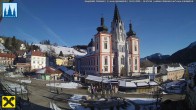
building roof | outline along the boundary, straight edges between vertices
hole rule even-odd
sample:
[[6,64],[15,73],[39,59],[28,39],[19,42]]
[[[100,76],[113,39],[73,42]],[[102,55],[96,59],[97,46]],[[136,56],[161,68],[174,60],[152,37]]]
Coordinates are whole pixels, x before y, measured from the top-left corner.
[[19,50],[15,52],[17,53],[15,54],[20,55],[24,55],[26,51],[24,50]]
[[90,42],[89,41],[88,47],[93,47],[94,46],[94,42],[92,38]]
[[137,87],[149,86],[149,84],[145,82],[136,82]]
[[89,74],[86,78],[86,80],[89,80],[97,82],[109,83],[113,83],[118,81],[115,79],[110,79],[103,77],[103,78],[98,76],[90,75]]
[[10,53],[0,53],[0,57],[15,58],[16,56],[14,54]]
[[38,56],[45,57],[45,54],[43,52],[39,51],[32,51],[31,54],[33,56]]
[[69,69],[64,66],[60,66],[59,68],[58,66],[58,70],[59,70],[65,73],[65,72]]
[[44,68],[36,70],[35,74],[36,73],[43,74],[61,74],[62,72],[51,67],[44,67]]
[[179,70],[183,70],[185,69],[181,66],[183,65],[177,64],[170,64],[169,66],[168,64],[166,70],[169,71],[175,71]]
[[101,26],[99,27],[97,27],[97,31],[100,32],[106,32],[107,34],[108,29],[104,24],[104,18],[102,16],[101,21]]
[[133,37],[136,37],[136,33],[133,31],[132,27],[132,23],[130,23],[129,26],[129,31],[127,33],[127,37],[131,37],[129,36]]
[[71,76],[73,76],[75,73],[75,71],[73,70],[67,70],[65,73]]
[[114,23],[116,21],[121,21],[121,19],[117,5],[115,4],[114,14],[113,19]]

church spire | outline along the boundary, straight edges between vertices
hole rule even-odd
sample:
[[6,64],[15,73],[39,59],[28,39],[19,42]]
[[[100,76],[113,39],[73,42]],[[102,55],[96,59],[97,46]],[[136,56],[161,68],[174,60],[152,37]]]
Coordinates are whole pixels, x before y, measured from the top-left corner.
[[130,21],[129,27],[129,31],[127,33],[127,37],[131,36],[135,36],[137,34],[133,31],[132,27],[132,23]]
[[113,21],[121,21],[121,20],[118,8],[116,4],[115,3],[115,8],[114,12]]
[[97,27],[97,31],[100,32],[107,32],[108,30],[108,29],[104,24],[104,19],[105,18],[101,17],[101,26],[99,27]]

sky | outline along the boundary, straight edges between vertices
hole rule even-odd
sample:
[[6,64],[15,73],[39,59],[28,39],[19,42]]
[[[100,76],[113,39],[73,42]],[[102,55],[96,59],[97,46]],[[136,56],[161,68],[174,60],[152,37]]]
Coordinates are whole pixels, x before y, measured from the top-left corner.
[[[7,36],[15,36],[19,39],[28,41],[30,43],[38,43],[42,40],[48,39],[52,42],[64,46],[83,45],[87,45],[93,37],[97,32],[96,28],[100,25],[100,18],[103,16],[105,19],[105,24],[110,30],[111,22],[113,18],[114,10],[115,3],[87,3],[82,0],[14,0],[14,2],[18,3],[18,13],[17,11],[18,17],[16,18],[3,18],[0,24],[0,35]],[[196,3],[116,3],[118,7],[122,21],[124,22],[126,31],[130,30],[128,29],[130,21],[132,22],[133,28],[140,40],[140,48],[141,58],[155,53],[169,54],[170,55],[176,51],[183,48],[187,47],[192,42],[196,41]]]

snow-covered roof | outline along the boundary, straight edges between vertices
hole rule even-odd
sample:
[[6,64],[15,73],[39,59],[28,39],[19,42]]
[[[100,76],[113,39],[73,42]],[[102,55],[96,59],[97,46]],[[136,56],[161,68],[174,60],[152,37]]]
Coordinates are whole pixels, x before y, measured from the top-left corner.
[[148,83],[149,85],[153,86],[157,86],[158,84],[156,82],[152,81]]
[[103,76],[103,78],[98,76],[90,75],[89,74],[86,78],[86,80],[89,80],[98,82],[109,83],[113,83],[111,82],[116,81],[117,83],[117,80],[113,79],[104,78]]
[[124,87],[126,86],[126,81],[124,80],[119,80],[119,86]]
[[61,72],[60,71],[55,69],[51,67],[44,67],[46,68],[39,69],[34,73],[43,74],[61,74]]
[[133,82],[126,82],[126,87],[137,87],[135,83]]
[[138,82],[136,83],[137,87],[144,86],[148,86],[149,84],[145,82]]
[[64,66],[61,66],[57,68],[65,73],[65,72],[69,69]]
[[184,69],[180,63],[178,67],[174,67],[168,66],[166,70],[169,71],[175,71]]
[[73,70],[69,70],[64,73],[66,73],[71,76],[74,75],[75,71]]

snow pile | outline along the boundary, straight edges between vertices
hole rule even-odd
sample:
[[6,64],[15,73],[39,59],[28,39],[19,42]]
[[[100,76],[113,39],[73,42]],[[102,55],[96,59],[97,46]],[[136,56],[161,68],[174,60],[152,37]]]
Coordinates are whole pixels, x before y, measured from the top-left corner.
[[54,83],[46,84],[46,86],[50,86],[60,88],[74,89],[75,89],[79,87],[81,87],[81,85],[77,83],[71,82],[67,83]]
[[156,103],[156,99],[150,98],[125,98],[132,101],[136,103],[137,104],[149,104]]
[[78,108],[77,107],[82,105],[79,103],[70,102],[68,103],[71,109],[72,108],[73,110],[77,110]]
[[21,83],[31,83],[31,80],[20,80]]
[[73,48],[60,46],[45,45],[41,44],[34,44],[40,47],[41,51],[46,52],[50,50],[50,48],[55,50],[56,55],[57,54],[61,53],[59,52],[62,51],[64,55],[70,55],[70,54],[78,56],[82,56],[86,55],[86,51],[85,53],[82,53],[78,51]]
[[54,103],[50,102],[50,106],[51,110],[62,110]]

